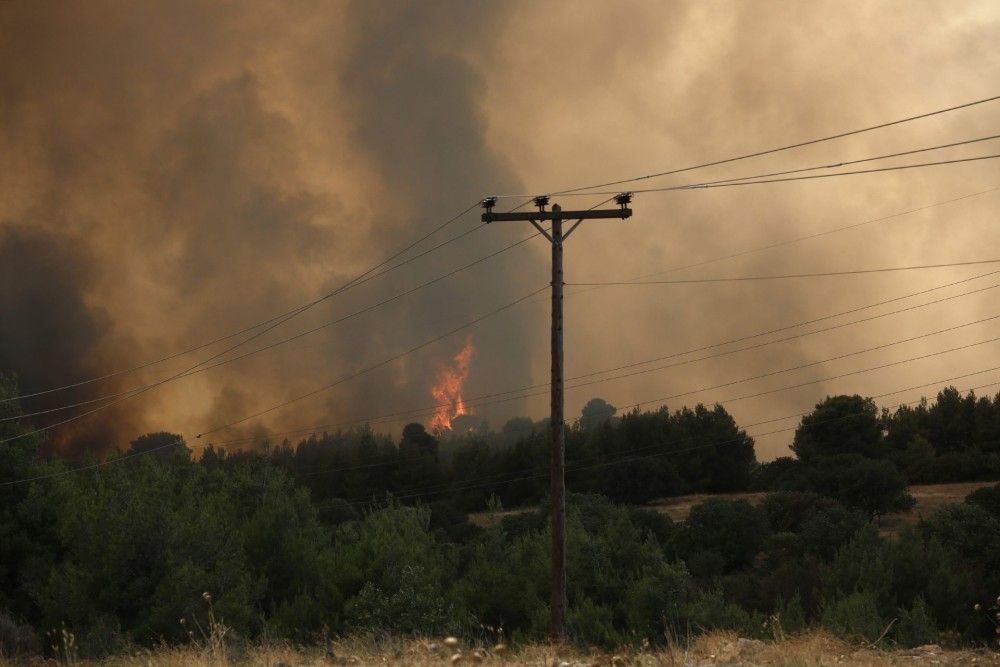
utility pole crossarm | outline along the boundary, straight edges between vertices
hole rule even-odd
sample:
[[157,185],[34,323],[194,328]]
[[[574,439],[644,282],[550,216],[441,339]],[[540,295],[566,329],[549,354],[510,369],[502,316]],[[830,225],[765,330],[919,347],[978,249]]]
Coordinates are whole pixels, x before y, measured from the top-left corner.
[[484,212],[481,217],[482,222],[486,223],[512,221],[525,221],[534,222],[562,220],[609,219],[626,219],[632,216],[632,208],[621,208],[609,210],[547,211],[505,212]]

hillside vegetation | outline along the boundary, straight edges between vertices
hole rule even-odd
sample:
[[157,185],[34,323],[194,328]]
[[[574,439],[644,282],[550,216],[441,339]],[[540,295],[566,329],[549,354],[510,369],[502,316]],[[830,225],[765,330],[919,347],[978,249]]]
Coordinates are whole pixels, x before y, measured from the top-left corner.
[[[508,644],[513,656],[547,637],[550,535],[544,493],[545,426],[518,419],[497,433],[484,428],[466,435],[429,433],[419,423],[406,426],[398,443],[365,427],[236,453],[209,447],[200,457],[175,434],[147,434],[104,462],[50,460],[27,422],[11,418],[0,425],[0,556],[0,651],[7,656],[85,658],[183,653],[209,639],[234,659],[273,645],[315,646],[336,637],[463,637],[474,645]],[[1000,399],[981,399],[944,390],[936,402],[889,415],[861,396],[829,397],[802,419],[794,438],[794,458],[758,465],[751,439],[720,406],[622,415],[602,401],[592,403],[569,429],[570,462],[568,508],[569,631],[573,645],[615,654],[697,645],[699,635],[724,632],[752,641],[823,631],[858,646],[913,647],[935,643],[969,648],[995,645],[1000,579],[1000,486],[987,484],[962,501],[929,508],[887,537],[881,530],[895,512],[912,511],[916,502],[906,484],[930,477],[990,476],[996,457],[990,439]],[[706,494],[690,505],[683,523],[638,502],[692,492]],[[485,528],[470,521],[469,512],[487,510],[501,518]],[[983,462],[973,474],[953,462]],[[753,502],[729,494],[754,492]]]

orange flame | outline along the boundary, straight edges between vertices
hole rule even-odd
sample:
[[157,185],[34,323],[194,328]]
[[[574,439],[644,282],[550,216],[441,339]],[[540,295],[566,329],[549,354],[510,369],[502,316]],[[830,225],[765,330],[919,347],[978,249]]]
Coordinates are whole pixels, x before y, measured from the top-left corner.
[[467,338],[464,347],[453,357],[454,367],[443,366],[439,369],[437,382],[431,390],[432,395],[439,404],[428,425],[433,430],[450,430],[454,419],[459,416],[471,413],[471,409],[465,405],[462,395],[463,386],[468,376],[474,349],[471,338]]

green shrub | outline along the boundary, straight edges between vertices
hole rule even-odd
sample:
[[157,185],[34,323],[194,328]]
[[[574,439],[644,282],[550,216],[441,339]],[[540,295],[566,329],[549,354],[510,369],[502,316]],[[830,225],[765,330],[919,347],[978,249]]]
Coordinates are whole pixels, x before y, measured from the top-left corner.
[[437,633],[454,630],[467,623],[453,595],[452,580],[457,564],[455,551],[437,543],[429,527],[431,513],[426,509],[392,505],[370,512],[362,521],[341,525],[334,540],[333,562],[329,570],[337,588],[347,601],[340,627],[344,629],[378,629],[408,633]]
[[7,612],[0,610],[0,657],[21,658],[37,654],[42,648],[38,636],[30,625],[19,622]]
[[965,502],[971,504],[976,505],[985,510],[1000,520],[1000,484],[979,489],[968,495]]
[[[681,619],[691,580],[683,564],[668,562],[652,531],[642,529],[632,521],[633,511],[597,496],[572,494],[569,498],[567,519],[568,575],[571,584],[569,604],[575,642],[607,646],[635,632],[657,640],[669,624]],[[546,636],[551,537],[547,525],[537,526],[534,520],[518,519],[516,535],[507,531],[507,522],[484,531],[465,554],[457,590],[474,622],[494,626],[500,625],[512,632],[536,639]]]
[[896,629],[896,641],[904,646],[917,646],[936,642],[938,637],[938,629],[923,597],[918,596],[911,608],[899,608],[899,622]]
[[879,612],[878,593],[866,590],[858,590],[834,599],[824,604],[821,617],[822,626],[833,633],[850,641],[866,640],[870,642],[878,639],[886,628],[887,622]]
[[805,611],[802,605],[801,596],[797,590],[796,593],[786,602],[780,599],[775,611],[776,618],[783,633],[794,634],[804,631],[807,627],[807,620]]
[[568,611],[567,625],[571,640],[582,646],[595,646],[607,649],[613,649],[623,644],[623,637],[615,628],[614,615],[611,609],[597,604],[583,595],[571,605]]
[[390,586],[384,587],[372,582],[366,582],[358,594],[348,602],[346,611],[352,628],[366,631],[426,635],[454,632],[464,624],[442,591],[441,583],[433,573],[428,572],[420,565],[400,565],[398,570],[386,577]]
[[701,631],[724,630],[734,631],[745,637],[756,637],[761,635],[764,625],[763,615],[751,613],[734,603],[727,601],[720,590],[710,590],[695,595],[685,608],[684,621],[688,627]]
[[[721,557],[723,571],[727,572],[748,567],[753,563],[769,532],[766,518],[762,512],[746,501],[715,498],[706,501],[692,508],[685,526],[685,541],[688,554],[696,554],[699,565],[711,562],[710,554],[716,554]],[[689,562],[689,567],[695,572],[695,566]]]
[[974,451],[948,452],[933,458],[924,460],[908,469],[908,476],[910,483],[919,484],[989,480],[997,479],[1000,474],[1000,456]]
[[838,549],[832,562],[823,575],[824,600],[829,601],[836,601],[850,596],[860,590],[874,596],[877,605],[888,603],[890,598],[893,578],[893,568],[889,550],[873,525],[869,524],[852,537],[850,541]]

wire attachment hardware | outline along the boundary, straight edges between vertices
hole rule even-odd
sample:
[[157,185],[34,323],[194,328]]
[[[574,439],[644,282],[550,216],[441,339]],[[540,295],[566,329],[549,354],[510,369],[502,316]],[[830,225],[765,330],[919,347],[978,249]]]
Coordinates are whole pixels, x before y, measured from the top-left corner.
[[632,200],[632,192],[622,192],[614,197],[615,202],[619,205],[622,210],[626,209]]

